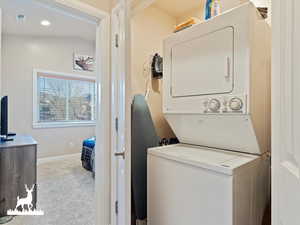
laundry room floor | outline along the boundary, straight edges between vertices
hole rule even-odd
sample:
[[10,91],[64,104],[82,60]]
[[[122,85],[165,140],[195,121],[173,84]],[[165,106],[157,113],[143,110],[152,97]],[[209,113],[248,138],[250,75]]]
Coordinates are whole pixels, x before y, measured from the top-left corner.
[[271,206],[269,205],[266,210],[265,213],[263,221],[263,225],[271,225]]
[[45,215],[43,216],[18,216],[6,225],[95,225],[95,215],[94,180],[91,173],[82,168],[80,158],[80,156],[73,156],[66,159],[46,162],[38,165],[38,203],[37,208],[44,211]]

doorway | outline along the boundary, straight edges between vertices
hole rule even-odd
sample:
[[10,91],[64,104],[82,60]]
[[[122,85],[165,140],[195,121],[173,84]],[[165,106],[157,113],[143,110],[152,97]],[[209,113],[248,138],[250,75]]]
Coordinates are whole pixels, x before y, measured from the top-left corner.
[[[129,30],[125,31],[132,34],[132,28],[134,28],[140,33],[131,38],[135,40],[131,54],[136,54],[129,57],[132,59],[131,69],[132,81],[129,85],[136,85],[137,93],[149,93],[148,90],[138,89],[141,87],[148,89],[147,80],[149,77],[142,72],[149,71],[149,66],[151,58],[156,52],[162,54],[162,41],[167,35],[171,35],[174,31],[174,27],[175,25],[183,22],[191,16],[195,16],[201,18],[203,8],[201,8],[200,3],[194,3],[199,5],[195,6],[193,11],[190,10],[184,7],[190,7],[190,4],[185,4],[179,7],[175,3],[173,8],[164,1],[142,1],[134,5],[135,1],[130,7],[130,16],[126,17],[125,20],[131,20],[131,30],[127,27]],[[155,122],[164,123],[161,119],[162,115],[162,105],[155,108],[155,104],[159,104],[161,100],[159,90],[160,92],[160,82],[155,81],[152,84],[153,91],[150,95],[149,102],[154,105],[155,111]],[[166,123],[162,127],[161,125],[159,132],[164,137],[165,132],[173,135]],[[148,23],[145,24],[145,19],[137,19],[143,16],[149,16]],[[241,1],[235,1],[236,4],[228,6],[228,8],[236,7]],[[124,193],[129,196],[131,192],[131,188]],[[172,9],[176,9],[176,7],[181,10],[179,12],[175,10],[172,13]],[[152,43],[157,45],[153,47],[150,47]],[[134,25],[132,22],[135,18],[136,20]],[[112,36],[114,40],[115,38],[114,32]],[[116,224],[124,224],[124,220],[122,222]],[[159,35],[161,35],[161,39],[158,40]],[[138,50],[142,52],[139,56]],[[130,108],[130,101],[127,103]],[[121,39],[116,38],[116,40],[123,40]],[[158,32],[154,32],[156,28]],[[131,132],[128,128],[127,132]],[[125,224],[129,224],[127,220]],[[114,189],[115,184],[112,184]],[[140,25],[139,23],[144,23],[144,24]],[[118,42],[118,43],[120,47],[120,42]],[[135,50],[138,53],[134,53]]]
[[[79,106],[84,108],[75,119],[70,118],[70,120],[84,120],[85,117],[88,120],[94,120],[94,124],[88,126],[95,130],[87,135],[92,137],[92,133],[97,134],[95,165],[96,169],[95,181],[90,185],[95,185],[95,194],[96,198],[94,207],[97,217],[94,218],[97,224],[108,224],[110,211],[108,200],[109,200],[109,170],[107,170],[109,161],[109,151],[103,151],[109,149],[110,144],[109,139],[109,132],[107,132],[110,128],[109,120],[110,116],[110,107],[101,107],[109,104],[109,87],[110,77],[103,74],[109,74],[109,32],[109,18],[108,14],[83,3],[71,2],[58,3],[53,1],[33,1],[29,3],[25,2],[27,6],[32,4],[36,7],[33,12],[28,14],[24,11],[27,7],[20,7],[23,9],[12,15],[9,10],[13,8],[12,5],[5,6],[5,2],[1,3],[0,8],[2,8],[3,24],[7,21],[5,15],[7,13],[12,16],[7,28],[13,28],[12,23],[16,22],[19,27],[18,31],[28,32],[29,29],[22,29],[26,23],[29,23],[35,13],[45,16],[48,15],[42,11],[53,11],[59,15],[55,18],[36,21],[43,29],[52,30],[55,24],[63,23],[60,17],[68,16],[70,21],[75,20],[94,25],[94,33],[93,56],[95,59],[94,78],[92,79],[83,72],[83,76],[77,76],[76,79],[72,76],[82,72],[70,71],[66,71],[66,69],[46,68],[45,64],[37,63],[25,72],[34,75],[19,78],[10,76],[6,76],[10,70],[7,62],[11,63],[15,62],[13,58],[7,58],[5,53],[2,59],[3,64],[1,68],[2,74],[2,81],[1,94],[5,94],[12,95],[11,90],[15,83],[16,90],[20,91],[19,98],[17,94],[11,98],[11,120],[19,118],[17,122],[13,121],[12,127],[18,133],[26,133],[35,136],[42,133],[47,129],[59,129],[60,131],[52,133],[52,137],[61,132],[61,136],[68,133],[67,127],[39,127],[34,122],[39,122],[42,117],[50,120],[49,114],[53,114],[50,108],[44,105],[39,107],[44,109],[42,113],[43,116],[36,117],[34,112],[26,119],[24,114],[24,118],[20,119],[23,115],[17,115],[17,111],[22,112],[21,110],[16,110],[17,104],[12,104],[15,99],[20,99],[25,96],[30,102],[20,101],[20,105],[28,112],[35,110],[34,103],[40,103],[34,96],[37,92],[40,83],[47,80],[60,78],[61,87],[71,87],[75,83],[84,86],[83,90],[89,90],[85,97],[85,102]],[[62,49],[69,44],[59,44],[53,42],[53,48],[49,47],[46,54],[41,47],[41,43],[32,40],[33,36],[38,36],[38,39],[44,39],[40,36],[27,33],[27,37],[31,41],[18,45],[15,53],[11,54],[20,57],[20,53],[24,53],[26,46],[34,52],[40,54],[40,59],[44,59],[61,46],[61,53],[57,59],[57,64],[63,64],[60,58],[68,58],[68,64],[72,69],[76,56],[78,60],[84,59],[85,56],[89,56],[89,52],[84,53],[77,57],[74,53],[63,56],[67,51]],[[81,137],[73,141],[69,141],[67,153],[72,153],[72,147],[76,146],[83,141]],[[55,138],[53,139],[45,133],[41,138],[41,144],[55,143]],[[8,43],[14,40],[14,38],[8,37],[4,37],[5,41],[2,47],[3,52],[8,49]],[[68,26],[70,36],[76,36],[76,25]],[[57,159],[56,154],[46,154],[41,149],[40,154],[46,156],[55,156],[54,160],[66,160],[60,156]],[[22,123],[26,122],[30,123],[28,130],[20,128]],[[79,47],[84,41],[77,42],[69,37],[70,42]],[[8,4],[22,5],[22,1],[7,1]],[[29,59],[29,55],[22,57],[23,61],[28,63]],[[87,35],[89,30],[88,25],[83,29],[88,29],[81,34]],[[52,31],[52,37],[59,33],[57,30]],[[71,112],[71,103],[65,107]],[[96,108],[87,110],[90,104]],[[63,115],[69,116],[73,113],[63,113]],[[15,64],[10,67],[22,67],[19,65]],[[64,93],[70,93],[72,88],[70,88]],[[56,146],[49,150],[57,151]],[[64,37],[53,37],[53,39],[61,39]],[[82,128],[90,130],[85,124]],[[88,39],[90,38],[81,36],[80,39]],[[4,35],[12,35],[12,31]],[[94,93],[94,101],[91,95],[90,93]],[[44,85],[48,90],[50,85]],[[50,58],[47,65],[51,65]],[[33,129],[41,129],[40,132],[37,131]],[[5,32],[5,26],[3,26],[3,32]],[[34,76],[36,79],[38,82],[34,82]],[[19,72],[9,74],[20,74]],[[6,84],[12,85],[8,88]],[[20,35],[15,32],[15,36]],[[48,103],[46,99],[43,103]],[[52,203],[54,208],[56,203]],[[33,27],[33,31],[37,30]],[[69,102],[73,102],[69,98]],[[95,88],[90,88],[95,85]],[[81,157],[78,157],[79,162]],[[30,98],[31,93],[33,97]],[[67,120],[65,118],[60,120]],[[52,25],[48,24],[52,22]],[[23,50],[23,52],[17,53]],[[86,131],[81,133],[87,133]],[[34,119],[39,118],[39,120]]]

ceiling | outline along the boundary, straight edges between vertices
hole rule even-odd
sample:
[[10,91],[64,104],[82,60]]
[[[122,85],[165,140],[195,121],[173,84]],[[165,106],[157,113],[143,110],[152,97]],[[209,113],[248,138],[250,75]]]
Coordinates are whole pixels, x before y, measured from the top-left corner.
[[[37,36],[72,37],[76,37],[87,40],[94,41],[96,37],[96,23],[90,21],[85,18],[69,14],[59,9],[52,8],[35,0],[0,0],[0,7],[2,10],[2,18],[3,20],[2,25],[4,34],[24,35]],[[47,27],[39,25],[42,20],[47,20],[51,22],[51,25]],[[21,14],[25,15],[25,21],[18,21],[16,17]]]

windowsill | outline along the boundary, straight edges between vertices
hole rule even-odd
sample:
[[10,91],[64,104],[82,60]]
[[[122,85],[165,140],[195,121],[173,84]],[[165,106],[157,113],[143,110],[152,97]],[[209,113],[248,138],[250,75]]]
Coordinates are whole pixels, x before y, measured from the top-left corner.
[[56,128],[73,127],[87,127],[96,126],[96,121],[90,121],[88,122],[35,122],[33,123],[33,127],[34,129],[51,128]]

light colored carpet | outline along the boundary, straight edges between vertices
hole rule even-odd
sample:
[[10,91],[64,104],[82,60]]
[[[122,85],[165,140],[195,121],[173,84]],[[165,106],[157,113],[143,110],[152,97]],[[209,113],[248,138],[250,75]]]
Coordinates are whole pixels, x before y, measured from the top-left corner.
[[43,210],[46,214],[43,216],[21,216],[15,217],[13,221],[6,224],[9,225],[95,225],[95,214],[94,181],[91,173],[82,168],[80,158],[77,156],[73,156],[65,160],[59,160],[43,163],[38,166],[38,204],[37,208]]

